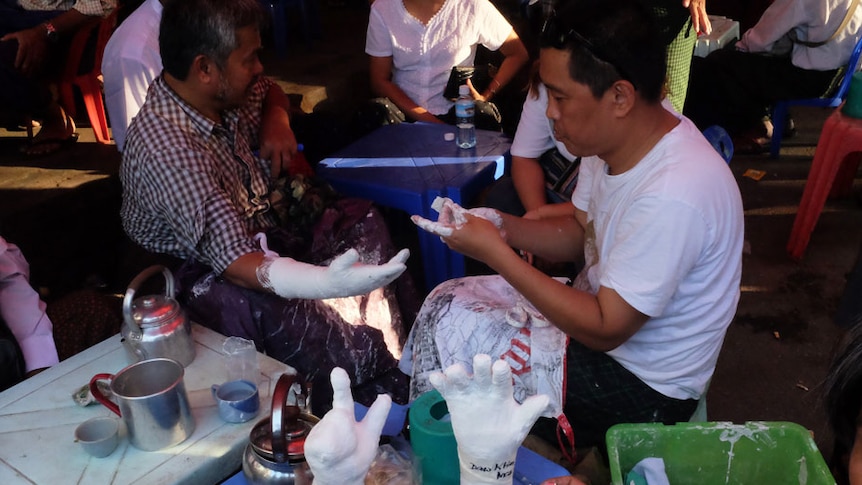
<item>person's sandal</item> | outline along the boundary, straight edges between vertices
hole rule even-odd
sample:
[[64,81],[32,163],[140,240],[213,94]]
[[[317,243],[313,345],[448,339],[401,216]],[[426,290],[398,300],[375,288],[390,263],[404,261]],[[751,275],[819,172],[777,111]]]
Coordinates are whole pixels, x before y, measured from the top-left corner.
[[79,137],[76,131],[65,138],[48,138],[37,140],[35,138],[25,145],[20,148],[20,153],[29,158],[38,158],[51,155],[63,149],[76,143]]

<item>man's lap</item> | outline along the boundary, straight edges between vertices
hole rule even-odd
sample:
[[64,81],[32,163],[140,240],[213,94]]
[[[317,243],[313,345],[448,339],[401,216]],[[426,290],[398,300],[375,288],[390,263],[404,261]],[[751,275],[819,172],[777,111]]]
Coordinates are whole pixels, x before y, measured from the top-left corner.
[[[662,422],[670,424],[689,419],[697,404],[696,400],[679,400],[667,397],[654,390],[603,352],[591,350],[572,339],[566,346],[567,337],[552,325],[545,327],[533,324],[543,317],[520,295],[499,276],[484,276],[451,280],[440,285],[426,299],[407,342],[401,364],[402,371],[411,374],[411,401],[429,389],[428,375],[457,362],[469,368],[475,353],[487,353],[493,358],[502,357],[512,365],[515,377],[515,397],[519,401],[539,389],[550,396],[565,413],[574,430],[577,446],[603,445],[605,432],[611,425],[622,422]],[[560,404],[562,400],[563,378],[565,378],[565,400]],[[522,329],[511,323],[528,322]],[[544,416],[555,417],[560,413],[546,412]],[[557,442],[553,435],[544,437],[551,442]]]

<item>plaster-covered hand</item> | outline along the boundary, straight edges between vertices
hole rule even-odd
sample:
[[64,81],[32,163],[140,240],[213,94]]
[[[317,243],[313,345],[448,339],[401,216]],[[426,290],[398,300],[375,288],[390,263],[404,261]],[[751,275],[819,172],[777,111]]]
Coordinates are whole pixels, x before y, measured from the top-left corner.
[[496,210],[489,208],[476,208],[467,210],[448,198],[438,197],[432,202],[432,208],[439,213],[438,220],[434,222],[417,215],[411,216],[411,219],[417,226],[426,231],[442,237],[448,237],[452,235],[453,231],[463,226],[467,221],[465,213],[485,219],[493,223],[500,230],[503,237],[502,224],[502,217]]
[[305,457],[314,477],[313,485],[362,485],[366,475],[377,453],[379,439],[391,405],[391,398],[387,395],[379,395],[362,421],[356,422],[354,412],[354,402],[350,388],[350,381],[345,371],[340,368],[334,368],[330,375],[333,391],[333,407],[310,431],[304,446]]
[[461,484],[513,484],[514,463],[517,451],[530,429],[550,401],[546,395],[531,396],[520,405],[514,400],[511,368],[505,361],[498,360],[492,365],[490,355],[480,354],[473,358],[473,376],[469,376],[461,364],[452,365],[443,372],[434,373],[430,377],[430,382],[445,399],[450,415],[459,455]]
[[333,260],[329,266],[319,266],[300,262],[288,257],[266,257],[256,270],[257,277],[261,285],[284,298],[322,299],[363,295],[392,282],[406,269],[406,261],[410,254],[408,249],[403,249],[385,264],[375,265],[359,263],[359,254],[355,249],[351,249]]

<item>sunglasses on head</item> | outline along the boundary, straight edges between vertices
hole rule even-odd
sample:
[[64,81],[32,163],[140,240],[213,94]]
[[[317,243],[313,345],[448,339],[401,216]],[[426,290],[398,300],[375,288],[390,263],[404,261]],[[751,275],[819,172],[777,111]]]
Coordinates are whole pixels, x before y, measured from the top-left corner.
[[582,35],[573,28],[565,28],[560,21],[554,12],[552,12],[545,21],[540,36],[545,44],[557,49],[563,50],[570,42],[574,41],[583,46],[592,56],[601,61],[610,65],[615,69],[622,79],[629,81],[637,88],[636,84],[626,70],[621,64],[605,51],[601,49],[588,39]]

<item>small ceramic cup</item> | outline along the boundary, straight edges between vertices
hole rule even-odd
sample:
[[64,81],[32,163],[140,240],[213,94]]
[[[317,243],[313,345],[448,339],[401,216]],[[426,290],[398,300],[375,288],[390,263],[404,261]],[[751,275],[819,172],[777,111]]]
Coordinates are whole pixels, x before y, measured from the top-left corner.
[[251,419],[257,415],[260,405],[258,389],[255,384],[246,380],[233,380],[220,385],[212,385],[212,394],[218,408],[219,415],[224,421],[235,423],[245,422]]
[[105,457],[111,454],[116,448],[118,444],[119,420],[113,417],[108,416],[89,419],[78,426],[75,431],[75,439],[89,455],[99,458]]

